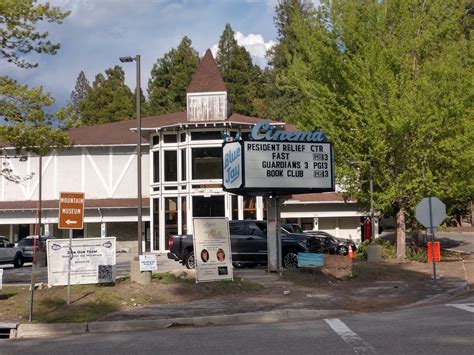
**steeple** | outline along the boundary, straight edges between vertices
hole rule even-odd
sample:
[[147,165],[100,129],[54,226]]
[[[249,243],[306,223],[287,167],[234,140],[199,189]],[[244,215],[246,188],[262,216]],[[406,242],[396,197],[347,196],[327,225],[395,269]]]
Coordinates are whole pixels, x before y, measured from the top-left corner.
[[187,121],[211,121],[216,120],[220,121],[226,119],[230,113],[230,103],[228,102],[227,91],[224,81],[211,52],[208,48],[198,67],[190,83],[187,88]]

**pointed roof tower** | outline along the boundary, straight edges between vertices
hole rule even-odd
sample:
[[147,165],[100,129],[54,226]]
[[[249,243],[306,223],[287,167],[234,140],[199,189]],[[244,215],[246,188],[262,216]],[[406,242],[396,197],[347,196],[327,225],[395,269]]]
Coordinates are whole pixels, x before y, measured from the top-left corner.
[[187,93],[221,92],[223,91],[227,91],[225,84],[219,69],[215,61],[210,49],[207,50],[196,71],[193,77],[191,82],[187,88]]
[[218,67],[209,48],[207,50],[198,67],[190,83],[187,88],[187,121],[219,121],[226,120],[231,113],[230,104],[228,98],[226,86]]

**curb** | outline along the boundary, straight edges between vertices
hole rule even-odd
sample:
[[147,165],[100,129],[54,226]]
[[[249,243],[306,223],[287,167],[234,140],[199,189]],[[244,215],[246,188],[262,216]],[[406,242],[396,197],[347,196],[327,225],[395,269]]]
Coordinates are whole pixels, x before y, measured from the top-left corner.
[[319,310],[297,309],[286,309],[264,312],[242,313],[224,315],[180,318],[148,320],[110,321],[99,322],[77,323],[35,324],[20,324],[17,329],[16,338],[30,338],[49,337],[76,334],[122,332],[166,329],[175,326],[196,326],[252,324],[272,323],[286,321],[291,321],[308,320],[345,315],[353,312],[342,310]]

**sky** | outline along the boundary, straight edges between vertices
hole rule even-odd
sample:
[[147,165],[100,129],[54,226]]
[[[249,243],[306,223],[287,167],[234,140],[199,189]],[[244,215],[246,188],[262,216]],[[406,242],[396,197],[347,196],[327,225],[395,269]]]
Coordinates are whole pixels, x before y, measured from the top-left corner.
[[118,57],[141,55],[141,85],[145,93],[152,65],[167,52],[178,45],[185,35],[191,39],[193,46],[202,56],[208,47],[216,53],[218,40],[224,29],[226,23],[230,23],[240,44],[246,47],[251,54],[255,63],[262,66],[266,65],[265,52],[276,42],[277,34],[273,21],[274,11],[277,0],[49,0],[51,4],[72,12],[61,25],[55,24],[42,24],[37,28],[49,31],[51,41],[61,43],[61,47],[56,55],[27,54],[25,58],[40,64],[36,69],[21,69],[7,63],[1,63],[0,75],[7,75],[23,84],[31,86],[41,86],[56,99],[55,108],[63,107],[69,99],[79,73],[82,69],[91,84],[95,75],[117,64],[122,65],[126,74],[126,82],[131,88],[135,87],[135,63],[119,63]]

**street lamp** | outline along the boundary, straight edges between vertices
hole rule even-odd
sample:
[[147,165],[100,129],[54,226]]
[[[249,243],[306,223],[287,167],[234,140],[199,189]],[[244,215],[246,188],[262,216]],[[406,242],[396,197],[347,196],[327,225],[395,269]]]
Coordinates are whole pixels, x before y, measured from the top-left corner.
[[136,61],[136,109],[137,131],[137,186],[138,208],[138,255],[142,255],[142,190],[142,186],[141,151],[141,109],[140,86],[140,55],[137,55],[134,57],[127,56],[118,58],[123,63]]

